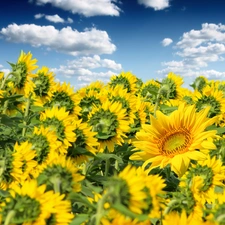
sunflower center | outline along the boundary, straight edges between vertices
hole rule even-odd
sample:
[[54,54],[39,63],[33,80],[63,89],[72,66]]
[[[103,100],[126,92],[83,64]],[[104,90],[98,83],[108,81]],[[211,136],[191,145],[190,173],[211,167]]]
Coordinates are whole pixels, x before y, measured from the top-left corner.
[[163,138],[159,140],[159,146],[163,155],[169,155],[171,156],[182,153],[187,151],[187,147],[189,146],[191,139],[191,137],[188,131],[184,128],[180,128],[180,129],[172,133],[167,133]]

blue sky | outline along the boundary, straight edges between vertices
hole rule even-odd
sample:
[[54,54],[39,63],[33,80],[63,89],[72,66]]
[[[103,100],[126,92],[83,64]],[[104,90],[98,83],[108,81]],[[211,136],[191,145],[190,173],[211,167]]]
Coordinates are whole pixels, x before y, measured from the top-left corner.
[[1,0],[0,5],[1,18],[0,23],[0,70],[7,72],[9,68],[7,62],[16,62],[21,50],[26,52],[31,51],[34,57],[38,59],[38,67],[47,66],[56,74],[58,80],[69,82],[77,88],[96,80],[108,81],[113,74],[118,74],[122,71],[130,71],[145,82],[151,79],[161,79],[170,71],[183,76],[187,87],[194,80],[196,76],[203,75],[210,79],[225,79],[225,19],[224,15],[225,9],[225,0],[219,0],[88,0]]

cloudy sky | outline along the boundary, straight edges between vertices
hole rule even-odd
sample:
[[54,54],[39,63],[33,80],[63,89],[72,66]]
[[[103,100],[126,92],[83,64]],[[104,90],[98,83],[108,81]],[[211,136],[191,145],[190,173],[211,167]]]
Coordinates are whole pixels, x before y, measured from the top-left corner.
[[16,62],[21,50],[30,51],[37,60],[39,67],[47,66],[53,70],[58,80],[69,82],[77,88],[96,80],[108,81],[111,75],[118,74],[122,71],[130,71],[144,81],[154,78],[162,79],[168,72],[173,72],[184,77],[186,84],[191,83],[196,76],[203,75],[211,79],[225,79],[225,0],[219,0],[88,0],[0,0],[0,7],[1,18],[0,23],[0,70],[6,72],[10,68],[7,62]]

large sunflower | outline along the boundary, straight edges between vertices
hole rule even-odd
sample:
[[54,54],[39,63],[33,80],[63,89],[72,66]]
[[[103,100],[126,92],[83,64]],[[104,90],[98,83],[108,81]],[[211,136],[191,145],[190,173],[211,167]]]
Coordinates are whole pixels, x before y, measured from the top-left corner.
[[183,103],[180,107],[168,116],[158,111],[156,113],[157,118],[151,116],[151,125],[143,125],[141,131],[136,134],[136,141],[133,142],[136,152],[129,158],[132,160],[141,160],[145,161],[143,165],[144,167],[151,163],[151,168],[160,166],[162,168],[169,164],[171,165],[171,168],[179,177],[187,170],[190,160],[202,160],[206,158],[206,155],[200,150],[208,149],[212,149],[216,148],[212,140],[207,140],[207,138],[216,136],[216,131],[204,131],[207,127],[215,122],[215,118],[206,118],[210,108],[207,108],[197,113],[194,105],[190,106],[185,106]]
[[2,203],[0,210],[0,224],[10,224],[33,225],[44,225],[48,224],[59,225],[66,225],[70,223],[74,216],[71,213],[71,205],[69,201],[63,199],[65,195],[59,195],[59,193],[55,193],[52,191],[46,191],[46,185],[37,186],[37,180],[25,181],[22,185],[13,185],[10,191],[10,194]]
[[94,106],[91,112],[89,113],[88,118],[88,124],[92,127],[94,132],[97,132],[97,137],[100,144],[98,148],[100,152],[103,152],[107,146],[109,152],[113,152],[114,150],[114,145],[116,144],[120,145],[124,142],[124,138],[126,138],[126,134],[125,133],[129,131],[130,127],[129,126],[129,122],[127,119],[126,113],[126,109],[122,109],[122,104],[118,102],[113,103],[109,101],[105,101],[102,105],[98,107]]

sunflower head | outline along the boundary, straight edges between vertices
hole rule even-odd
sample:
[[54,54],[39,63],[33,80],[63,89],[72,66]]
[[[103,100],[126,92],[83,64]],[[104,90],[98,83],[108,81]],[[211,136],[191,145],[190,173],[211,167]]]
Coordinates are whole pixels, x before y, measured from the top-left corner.
[[[206,158],[206,155],[200,150],[209,149],[215,149],[216,147],[213,143],[213,138],[215,138],[216,131],[204,131],[207,127],[215,122],[216,118],[207,119],[208,107],[200,112],[196,112],[195,106],[186,106],[182,104],[173,112],[168,117],[159,111],[156,112],[157,119],[151,116],[151,125],[144,124],[141,130],[136,135],[136,139],[133,143],[137,151],[129,158],[133,160],[141,160],[145,161],[143,166],[147,166],[151,162],[151,168],[159,167],[163,168],[167,165],[170,164],[173,171],[180,176],[187,170],[190,160],[202,160]],[[208,138],[212,136],[212,140]]]
[[203,77],[204,76],[200,76],[198,77],[194,80],[193,84],[190,85],[193,89],[198,91],[201,92],[204,87],[208,84],[208,82],[207,78]]
[[59,156],[56,158],[50,163],[43,165],[37,179],[39,185],[44,184],[46,184],[47,188],[47,190],[53,190],[62,194],[66,194],[66,195],[73,191],[78,192],[81,190],[81,186],[80,181],[81,181],[85,178],[79,173],[79,170],[77,166],[72,159],[64,157],[65,156]]

